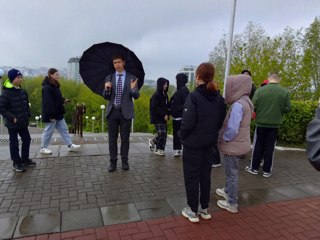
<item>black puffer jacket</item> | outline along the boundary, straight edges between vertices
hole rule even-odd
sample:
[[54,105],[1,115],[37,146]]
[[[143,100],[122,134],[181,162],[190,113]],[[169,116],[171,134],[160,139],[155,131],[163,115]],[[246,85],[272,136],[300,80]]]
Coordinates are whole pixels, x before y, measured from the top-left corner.
[[[159,78],[157,81],[157,89],[155,93],[152,96],[150,100],[150,123],[152,124],[165,123],[165,115],[169,115],[169,101],[167,93],[169,86],[169,82],[167,79],[163,78]],[[164,86],[166,82],[168,85],[167,90],[163,92],[163,86]]]
[[177,89],[173,96],[170,98],[171,116],[174,118],[181,118],[183,113],[183,109],[186,99],[189,94],[190,93],[188,87],[187,89],[186,84],[188,81],[187,76],[183,74],[179,74],[176,76],[177,84]]
[[[3,92],[0,98],[0,113],[5,119],[5,126],[9,128],[15,129],[19,129],[23,128],[28,127],[29,123],[29,117],[31,116],[30,112],[29,105],[28,95],[26,91],[20,88],[15,88],[7,79],[4,83]],[[17,121],[15,124],[13,121],[16,117]]]
[[212,147],[217,144],[217,142],[219,131],[222,126],[224,119],[226,115],[226,106],[224,98],[217,91],[213,92],[209,92],[206,88],[205,84],[199,86],[192,92],[188,96],[184,108],[183,116],[181,121],[180,138],[183,145],[190,148],[198,149]]
[[319,171],[320,171],[320,107],[316,110],[316,114],[314,118],[308,125],[306,135],[307,149],[306,147],[307,156],[310,162],[313,166],[313,167]]
[[59,85],[58,87],[50,83],[48,77],[47,77],[43,80],[42,87],[42,118],[43,122],[50,122],[50,119],[60,120],[63,119],[65,111],[64,104],[65,99],[62,96]]

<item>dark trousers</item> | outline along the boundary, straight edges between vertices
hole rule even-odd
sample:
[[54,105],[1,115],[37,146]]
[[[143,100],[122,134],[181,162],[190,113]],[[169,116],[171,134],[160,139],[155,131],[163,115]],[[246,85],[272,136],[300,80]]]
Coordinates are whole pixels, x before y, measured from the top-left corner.
[[213,164],[221,164],[221,159],[220,152],[217,145],[215,145],[214,148],[215,155],[213,159]]
[[172,121],[173,125],[173,149],[176,150],[181,150],[182,148],[180,139],[178,135],[179,130],[180,132],[181,124],[181,120],[174,120]]
[[185,185],[187,198],[187,202],[189,206],[193,212],[197,213],[199,204],[199,188],[200,190],[200,204],[203,210],[204,209],[208,208],[210,197],[211,180],[212,160],[214,156],[213,148],[199,149],[192,149],[184,146],[183,151],[183,168]]
[[163,150],[165,150],[166,143],[167,137],[167,124],[165,123],[156,123],[158,124],[154,124],[156,129],[157,133],[153,141],[155,143],[156,147],[156,149]]
[[127,162],[128,160],[129,145],[129,141],[131,125],[131,119],[126,119],[124,118],[120,108],[113,108],[107,119],[108,125],[109,146],[110,162],[115,163],[117,162],[117,158],[118,152],[117,142],[119,131],[120,130],[121,145],[120,149],[120,153],[122,161],[123,162]]
[[278,135],[278,128],[274,128],[256,127],[253,146],[253,151],[252,156],[251,167],[254,171],[259,169],[260,161],[262,159],[264,159],[263,171],[269,173],[272,171],[273,161],[274,149],[276,144],[276,140]]
[[[10,144],[9,142],[10,152],[11,158],[13,162],[18,164],[29,159],[29,154],[31,138],[27,127],[19,129],[16,129],[8,128],[9,138]],[[18,134],[21,138],[22,143],[21,154],[21,158],[19,152],[19,147]]]

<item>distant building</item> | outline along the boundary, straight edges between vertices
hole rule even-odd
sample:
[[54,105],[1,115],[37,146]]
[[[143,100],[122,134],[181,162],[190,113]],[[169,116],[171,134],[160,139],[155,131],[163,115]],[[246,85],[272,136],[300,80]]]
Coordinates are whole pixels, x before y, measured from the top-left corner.
[[183,66],[180,71],[180,73],[183,73],[187,75],[188,77],[189,85],[194,85],[195,81],[195,76],[196,66],[189,65],[191,66]]
[[68,60],[68,78],[69,80],[82,81],[82,79],[80,75],[79,66],[80,57],[73,57]]

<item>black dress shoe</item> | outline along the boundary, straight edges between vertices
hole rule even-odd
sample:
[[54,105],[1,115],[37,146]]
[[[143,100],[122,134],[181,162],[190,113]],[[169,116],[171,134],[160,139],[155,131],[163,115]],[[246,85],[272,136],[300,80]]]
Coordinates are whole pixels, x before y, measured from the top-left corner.
[[128,162],[123,162],[122,165],[122,169],[125,170],[129,170],[129,166]]
[[116,169],[116,163],[110,163],[109,167],[108,168],[109,173],[110,172],[114,172]]

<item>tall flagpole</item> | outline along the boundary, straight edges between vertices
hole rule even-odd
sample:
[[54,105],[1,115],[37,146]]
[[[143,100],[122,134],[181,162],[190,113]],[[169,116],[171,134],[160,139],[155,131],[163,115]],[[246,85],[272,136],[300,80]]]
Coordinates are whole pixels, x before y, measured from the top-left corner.
[[234,0],[232,11],[231,20],[230,24],[229,35],[227,51],[227,56],[225,72],[224,87],[223,91],[223,95],[225,98],[226,85],[227,77],[229,76],[230,70],[231,54],[233,38],[234,23],[235,19],[236,4],[236,0]]

